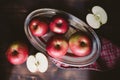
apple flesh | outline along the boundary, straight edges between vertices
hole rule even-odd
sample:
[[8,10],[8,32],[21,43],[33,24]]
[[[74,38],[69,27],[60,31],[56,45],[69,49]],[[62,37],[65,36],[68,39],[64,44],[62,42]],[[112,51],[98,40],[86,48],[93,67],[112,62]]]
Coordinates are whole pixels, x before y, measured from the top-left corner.
[[30,55],[27,59],[26,64],[29,71],[34,73],[37,72],[42,72],[42,73],[47,71],[48,67],[48,61],[46,56],[42,53],[38,52],[38,53],[35,54],[37,55]]
[[69,45],[71,51],[73,51],[71,52],[77,56],[83,57],[89,55],[91,51],[91,46],[92,44],[90,38],[89,39],[88,35],[83,32],[74,32],[76,33],[72,34],[69,40]]
[[108,19],[106,11],[101,7],[99,6],[94,6],[92,9],[93,14],[97,16],[98,18],[99,16],[99,20],[101,24],[105,24],[107,21],[107,17]]
[[51,38],[48,42],[46,48],[47,53],[51,56],[55,58],[60,58],[66,54],[68,49],[68,44],[65,38],[61,36],[55,36]]
[[68,28],[68,22],[65,18],[61,17],[54,17],[52,21],[50,23],[50,30],[53,32],[60,34],[65,34],[63,33],[67,32]]
[[41,21],[38,19],[34,19],[32,20],[31,20],[29,25],[31,33],[35,36],[39,37],[42,36],[47,33],[48,29],[48,24],[45,22]]
[[6,54],[7,58],[10,63],[15,65],[19,65],[25,62],[28,56],[29,52],[27,45],[24,43],[18,42],[14,42],[16,43],[12,43],[8,48],[6,52]]
[[108,19],[106,11],[101,7],[99,6],[94,6],[92,9],[92,13],[87,14],[86,19],[87,23],[93,28],[96,29],[100,28],[100,26],[106,23],[107,23],[107,19]]
[[96,29],[100,28],[101,25],[99,20],[96,19],[95,15],[91,14],[88,14],[86,17],[87,22],[92,28]]

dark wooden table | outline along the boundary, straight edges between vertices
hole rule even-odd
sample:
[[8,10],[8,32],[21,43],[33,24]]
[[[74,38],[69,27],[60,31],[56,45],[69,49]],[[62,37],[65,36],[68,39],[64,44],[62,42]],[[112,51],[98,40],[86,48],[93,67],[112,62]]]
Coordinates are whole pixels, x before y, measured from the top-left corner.
[[[50,61],[48,71],[44,73],[36,73],[34,74],[29,72],[26,67],[25,63],[21,65],[17,66],[14,66],[9,63],[6,58],[5,52],[8,46],[11,42],[18,41],[23,41],[28,45],[29,45],[30,52],[31,54],[37,52],[37,51],[29,42],[24,32],[24,23],[25,19],[30,12],[36,9],[43,8],[51,8],[63,10],[68,12],[83,20],[85,22],[86,22],[85,18],[86,16],[90,11],[93,6],[96,5],[102,6],[106,11],[108,15],[108,20],[107,24],[103,25],[100,29],[94,31],[98,34],[98,35],[106,38],[110,40],[115,44],[119,46],[120,46],[120,19],[119,2],[111,0],[0,0],[0,44],[0,80],[13,80],[17,78],[21,80],[25,80],[21,78],[25,78],[31,76],[38,78],[42,78],[45,80],[106,80],[113,80],[120,79],[119,73],[120,75],[120,69],[118,68],[109,71],[103,72],[91,71],[87,70],[83,71],[79,70],[63,70],[58,68],[53,64]],[[27,79],[30,80],[32,79]]]

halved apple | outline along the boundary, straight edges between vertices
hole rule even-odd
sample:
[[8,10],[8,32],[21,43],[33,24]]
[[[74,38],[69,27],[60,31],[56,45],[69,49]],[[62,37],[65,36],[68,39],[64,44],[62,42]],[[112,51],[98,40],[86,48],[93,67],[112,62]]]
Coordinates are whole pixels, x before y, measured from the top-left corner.
[[107,13],[106,12],[102,7],[98,6],[94,6],[92,9],[93,14],[97,16],[95,17],[98,17],[100,22],[102,23],[100,24],[105,24],[107,21]]
[[86,19],[87,23],[93,28],[96,29],[100,28],[100,26],[106,23],[107,23],[107,19],[108,19],[106,11],[101,7],[99,6],[94,6],[92,9],[92,14],[88,13],[90,14],[87,14]]
[[87,22],[92,28],[96,29],[100,28],[101,25],[99,20],[96,19],[95,15],[92,14],[88,14],[86,18]]
[[34,55],[30,55],[27,59],[26,63],[27,67],[30,72],[37,72],[38,71],[43,73],[43,72],[47,71],[48,67],[48,61],[45,55],[39,52],[37,53],[36,53],[35,57]]

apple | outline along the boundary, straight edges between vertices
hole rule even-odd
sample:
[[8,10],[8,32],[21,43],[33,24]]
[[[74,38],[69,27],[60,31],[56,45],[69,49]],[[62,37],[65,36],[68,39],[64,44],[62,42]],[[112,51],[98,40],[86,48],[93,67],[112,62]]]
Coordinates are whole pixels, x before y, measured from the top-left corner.
[[89,55],[91,51],[91,44],[92,46],[91,40],[88,36],[88,35],[83,32],[82,32],[79,31],[74,33],[70,36],[69,41],[69,45],[70,49],[74,55],[82,57]]
[[53,37],[49,40],[48,41],[46,48],[47,53],[52,57],[56,58],[60,58],[66,54],[68,49],[68,44],[66,39],[62,36],[55,36]]
[[61,17],[54,17],[52,21],[50,23],[50,30],[53,32],[60,34],[65,34],[63,33],[67,32],[68,28],[68,22],[65,18]]
[[94,6],[92,9],[92,13],[87,14],[86,19],[87,23],[93,28],[96,29],[100,28],[100,26],[106,23],[107,23],[107,19],[108,19],[106,11],[101,7],[99,6]]
[[47,58],[43,53],[37,52],[36,55],[31,55],[27,58],[26,65],[29,71],[34,73],[37,72],[42,72],[42,73],[47,71],[48,67],[48,62]]
[[30,26],[30,30],[33,35],[38,37],[42,36],[47,33],[48,29],[48,24],[46,22],[42,21],[41,21],[38,19],[33,19],[30,21],[29,28]]
[[15,42],[11,44],[10,45],[7,50],[6,53],[7,58],[10,63],[15,65],[19,65],[25,62],[28,56],[29,52],[28,48],[26,44],[21,42]]

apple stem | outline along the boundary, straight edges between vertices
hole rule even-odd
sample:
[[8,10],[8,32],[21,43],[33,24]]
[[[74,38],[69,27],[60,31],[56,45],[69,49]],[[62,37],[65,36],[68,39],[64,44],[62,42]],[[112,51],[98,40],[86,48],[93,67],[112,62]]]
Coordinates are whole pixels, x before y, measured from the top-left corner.
[[61,27],[62,25],[63,24],[59,21],[60,22],[56,23],[57,27]]
[[35,25],[33,27],[35,31],[38,27],[38,25]]
[[18,53],[15,49],[12,54],[14,56],[16,56]]
[[55,47],[56,49],[60,49],[60,45],[58,43]]
[[80,46],[85,47],[86,45],[86,43],[85,42],[82,42],[81,41]]

